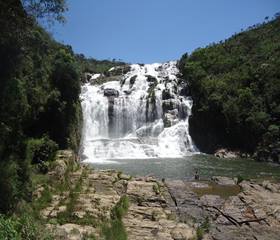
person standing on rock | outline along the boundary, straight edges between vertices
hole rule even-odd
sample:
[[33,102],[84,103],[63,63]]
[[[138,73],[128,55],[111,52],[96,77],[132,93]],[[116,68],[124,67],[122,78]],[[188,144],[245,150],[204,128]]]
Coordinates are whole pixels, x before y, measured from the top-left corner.
[[195,180],[199,180],[199,174],[197,169],[195,172],[194,178]]

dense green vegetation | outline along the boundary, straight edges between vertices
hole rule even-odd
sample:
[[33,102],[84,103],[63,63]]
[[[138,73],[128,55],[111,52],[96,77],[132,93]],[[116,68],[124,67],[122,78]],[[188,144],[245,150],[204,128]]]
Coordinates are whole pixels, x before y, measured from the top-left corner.
[[0,213],[10,213],[15,210],[18,202],[23,199],[30,201],[32,185],[30,178],[31,173],[35,171],[42,173],[46,173],[56,150],[69,148],[77,152],[79,147],[82,116],[79,98],[82,74],[84,72],[104,72],[113,66],[123,64],[116,61],[88,59],[80,54],[75,54],[71,47],[56,42],[37,22],[39,18],[41,22],[64,21],[63,13],[67,8],[64,0],[12,0],[8,1],[0,0],[0,22],[1,26],[0,39],[0,161]]
[[[14,210],[20,199],[30,200],[30,192],[31,188],[30,175],[32,165],[41,164],[38,170],[46,171],[46,161],[51,160],[57,148],[70,148],[78,150],[80,134],[81,116],[81,111],[79,99],[80,87],[80,70],[71,47],[57,43],[36,23],[36,19],[23,8],[21,1],[2,1],[0,3],[1,14],[0,19],[1,28],[0,39],[0,132],[1,137],[0,142],[0,211],[5,213]],[[35,4],[43,1],[26,1],[24,3],[27,10],[39,14],[41,18],[46,13],[53,14],[59,18],[64,8],[64,1],[47,0],[42,6]]]
[[45,240],[49,240],[54,239],[43,229],[42,225],[39,225],[33,218],[26,214],[23,214],[20,218],[16,217],[7,218],[6,216],[0,215],[0,239],[7,240],[35,240],[40,239]]
[[[97,60],[93,58],[87,58],[82,54],[78,54],[77,53],[76,58],[83,73],[92,73],[90,74],[99,73],[107,74],[108,70],[113,67],[118,66],[125,65],[125,63],[120,61],[116,61],[115,58],[113,61],[107,60]],[[82,79],[85,80],[86,82],[86,79]]]
[[[26,240],[49,240],[54,239],[51,230],[46,231],[46,223],[54,223],[54,219],[45,219],[40,212],[52,203],[54,195],[62,195],[66,192],[70,193],[66,200],[62,197],[61,204],[66,204],[66,212],[57,216],[55,223],[64,221],[68,217],[67,221],[71,223],[74,219],[72,213],[75,202],[77,199],[77,191],[80,191],[83,177],[85,177],[86,169],[83,169],[83,173],[80,179],[77,179],[74,184],[71,175],[74,171],[80,170],[80,165],[78,165],[74,156],[67,158],[67,164],[65,167],[65,173],[60,179],[51,175],[32,171],[30,175],[32,186],[35,190],[33,198],[34,201],[30,202],[22,201],[18,203],[19,205],[13,212],[13,214],[0,215],[0,239]],[[50,171],[54,171],[59,164],[57,161],[53,161],[49,167]],[[34,146],[43,146],[41,141],[30,140],[36,144],[31,144],[32,148]],[[61,152],[58,151],[55,157],[56,160],[61,158]],[[90,218],[88,218],[87,223],[89,222]]]
[[194,102],[193,115],[190,121],[190,131],[193,138],[200,150],[211,153],[217,149],[223,147],[250,153],[255,153],[255,157],[260,160],[267,160],[280,161],[280,46],[280,16],[276,17],[271,21],[251,27],[247,30],[235,35],[228,39],[217,44],[212,44],[205,48],[199,48],[190,55],[186,54],[181,58],[179,65],[184,78],[189,84]]

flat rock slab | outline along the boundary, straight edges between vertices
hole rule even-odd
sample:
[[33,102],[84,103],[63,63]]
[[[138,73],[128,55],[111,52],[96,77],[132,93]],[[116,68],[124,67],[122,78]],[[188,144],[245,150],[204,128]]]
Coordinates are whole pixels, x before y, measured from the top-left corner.
[[[78,240],[87,239],[87,236],[93,235],[97,239],[101,239],[101,226],[104,221],[110,221],[111,215],[111,211],[123,195],[129,196],[130,205],[127,213],[122,220],[128,235],[128,239],[137,240],[149,239],[170,240],[184,240],[193,239],[196,234],[195,228],[185,223],[180,222],[173,210],[176,205],[173,200],[166,186],[152,177],[134,178],[117,172],[112,170],[104,171],[98,171],[87,169],[87,174],[84,176],[81,170],[75,172],[71,175],[71,179],[73,187],[82,177],[82,185],[75,201],[72,213],[78,221],[74,223],[69,222],[61,225],[56,224],[55,221],[49,221],[54,224],[47,224],[48,228],[52,231],[56,239],[65,239]],[[54,198],[50,205],[42,211],[46,219],[55,220],[58,212],[62,212],[66,210],[65,204],[67,204],[67,194],[62,194],[63,198]],[[100,225],[93,226],[85,219],[90,217]]]
[[216,176],[212,177],[212,180],[218,184],[223,185],[235,185],[236,183],[237,182],[233,179],[228,177],[227,177]]
[[[205,239],[210,240],[241,240],[245,239],[272,240],[280,240],[280,184],[266,181],[261,184],[254,182],[249,182],[243,181],[240,185],[242,191],[234,196],[229,196],[225,198],[218,195],[205,194],[201,195],[199,190],[197,195],[195,189],[203,188],[204,186],[198,183],[181,181],[166,181],[166,185],[176,205],[175,209],[181,221],[187,221],[191,218],[194,222],[202,224],[207,218],[210,225]],[[221,177],[215,177],[215,181],[222,185],[227,186],[237,186],[232,179]]]
[[[111,211],[123,195],[128,196],[130,205],[127,213],[122,220],[128,236],[128,240],[188,240],[195,239],[197,229],[203,227],[206,233],[202,240],[280,240],[280,184],[266,181],[260,184],[255,182],[244,181],[237,185],[233,179],[218,176],[213,179],[219,188],[215,188],[212,182],[198,181],[168,180],[161,182],[151,176],[135,178],[113,170],[99,171],[83,168],[70,174],[70,178],[73,189],[77,182],[82,182],[72,207],[72,212],[75,222],[65,222],[59,226],[56,220],[58,214],[66,211],[70,193],[65,191],[58,195],[54,195],[49,205],[41,212],[43,217],[52,224],[47,224],[47,228],[53,232],[56,239],[82,240],[91,235],[98,239],[102,239],[101,228],[102,224],[111,220]],[[230,191],[228,195],[219,194],[219,191]],[[60,155],[59,160],[66,158],[64,153]],[[38,189],[37,193],[38,197],[43,189]]]
[[195,238],[195,229],[185,223],[181,223],[173,213],[173,209],[175,205],[172,201],[169,193],[166,187],[161,183],[151,178],[140,178],[136,180],[129,181],[127,185],[127,195],[131,200],[131,204],[128,212],[123,221],[128,233],[128,239],[134,239],[138,240],[147,239],[172,240],[185,240]]

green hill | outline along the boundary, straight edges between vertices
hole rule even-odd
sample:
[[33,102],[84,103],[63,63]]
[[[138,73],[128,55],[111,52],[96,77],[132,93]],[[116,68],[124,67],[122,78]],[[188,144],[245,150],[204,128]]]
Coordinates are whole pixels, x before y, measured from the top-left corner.
[[190,131],[196,144],[201,151],[212,153],[219,148],[223,147],[253,154],[258,160],[265,160],[280,161],[280,38],[280,18],[278,15],[274,20],[251,27],[247,30],[233,36],[225,41],[195,50],[191,55],[185,54],[180,61],[180,69],[184,78],[189,84],[194,103],[193,110],[193,115],[190,121]]

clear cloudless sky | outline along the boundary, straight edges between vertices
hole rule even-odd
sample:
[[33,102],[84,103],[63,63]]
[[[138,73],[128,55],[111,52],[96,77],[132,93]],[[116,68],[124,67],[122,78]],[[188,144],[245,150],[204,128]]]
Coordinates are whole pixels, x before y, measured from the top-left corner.
[[178,59],[186,52],[190,53],[196,48],[205,46],[211,43],[226,39],[236,32],[263,21],[266,16],[273,17],[275,13],[280,12],[280,0],[67,0],[67,4],[69,9],[65,15],[67,20],[66,24],[55,24],[50,30],[56,40],[71,45],[76,53],[82,53],[88,57],[93,57],[97,59],[121,59],[124,61],[132,63],[144,63],[161,62]]

